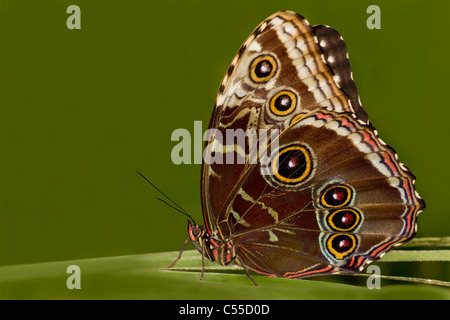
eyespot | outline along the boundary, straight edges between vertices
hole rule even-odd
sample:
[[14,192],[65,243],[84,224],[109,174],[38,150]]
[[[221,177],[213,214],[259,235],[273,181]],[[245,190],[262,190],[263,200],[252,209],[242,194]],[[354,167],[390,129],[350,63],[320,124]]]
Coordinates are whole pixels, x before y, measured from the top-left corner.
[[270,80],[275,74],[277,70],[277,64],[276,60],[273,56],[269,55],[263,55],[258,57],[257,57],[251,62],[250,67],[250,77],[253,82],[260,83],[264,83]]
[[346,232],[354,230],[359,224],[361,220],[361,216],[359,212],[354,209],[346,208],[344,209],[339,209],[331,212],[327,218],[327,222],[330,227],[335,230],[340,231]]
[[307,178],[312,173],[312,163],[310,153],[304,146],[298,145],[293,145],[282,148],[274,158],[273,158],[271,166],[272,173],[274,174],[275,179],[284,184],[298,184]]
[[291,91],[287,90],[283,90],[278,93],[272,97],[269,104],[269,108],[271,112],[277,116],[285,116],[291,114],[295,110],[297,103],[297,96]]
[[328,250],[335,258],[339,260],[343,259],[350,254],[356,249],[357,245],[357,241],[355,236],[351,234],[343,234],[335,234],[329,237],[326,244]]
[[348,204],[352,198],[353,194],[352,190],[349,186],[343,185],[333,185],[326,189],[322,194],[320,198],[320,201],[323,206],[328,207],[335,208],[342,207]]

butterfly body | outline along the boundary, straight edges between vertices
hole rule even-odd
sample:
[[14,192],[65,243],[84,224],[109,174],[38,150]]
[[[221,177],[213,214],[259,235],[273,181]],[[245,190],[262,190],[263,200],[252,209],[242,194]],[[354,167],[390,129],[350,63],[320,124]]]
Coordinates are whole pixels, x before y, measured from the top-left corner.
[[[351,71],[345,44],[337,31],[327,26],[312,26],[301,16],[288,10],[276,13],[261,23],[239,49],[222,81],[210,121],[202,168],[202,204],[205,227],[188,222],[189,239],[205,258],[225,265],[235,262],[243,267],[268,276],[294,278],[334,273],[352,273],[357,272],[395,246],[411,239],[415,234],[417,216],[426,206],[414,188],[415,178],[407,167],[398,161],[395,151],[380,139],[361,105]],[[251,134],[262,130],[277,132],[268,136],[264,148],[260,134]],[[245,134],[243,139],[223,140],[231,131]],[[261,150],[268,151],[265,158],[259,154]],[[228,161],[217,161],[219,156]]]
[[204,226],[200,226],[196,224],[192,224],[189,220],[188,225],[188,229],[189,239],[197,249],[200,252],[205,256],[212,262],[217,261],[222,265],[227,265],[231,263],[236,259],[236,255],[235,246],[232,240],[219,238],[216,234],[212,235],[206,231]]

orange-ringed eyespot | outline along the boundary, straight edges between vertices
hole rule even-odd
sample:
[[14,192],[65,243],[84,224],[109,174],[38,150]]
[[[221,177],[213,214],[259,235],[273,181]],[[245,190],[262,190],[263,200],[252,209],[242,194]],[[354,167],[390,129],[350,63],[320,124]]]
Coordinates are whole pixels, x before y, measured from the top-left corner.
[[358,225],[361,219],[360,213],[354,209],[350,209],[344,208],[346,209],[339,209],[331,212],[327,218],[328,225],[333,229],[338,231],[342,231],[346,232],[354,230]]
[[353,193],[351,188],[345,185],[335,185],[328,188],[322,193],[321,200],[321,204],[326,207],[341,207],[347,205],[350,201],[352,197]]
[[337,259],[343,259],[351,253],[356,249],[357,241],[355,236],[350,234],[335,234],[328,238],[327,243],[327,247],[330,253]]
[[287,90],[283,90],[278,93],[271,98],[270,103],[270,111],[274,114],[278,116],[283,116],[288,115],[294,111],[297,104],[297,96],[291,91]]
[[270,55],[264,55],[257,57],[251,62],[250,67],[250,74],[251,80],[257,83],[263,83],[269,81],[273,77],[277,70],[277,63],[274,57]]
[[310,174],[312,170],[311,157],[308,151],[304,146],[298,145],[291,145],[281,149],[272,161],[271,168],[272,172],[277,180],[285,184],[296,184],[306,179]]

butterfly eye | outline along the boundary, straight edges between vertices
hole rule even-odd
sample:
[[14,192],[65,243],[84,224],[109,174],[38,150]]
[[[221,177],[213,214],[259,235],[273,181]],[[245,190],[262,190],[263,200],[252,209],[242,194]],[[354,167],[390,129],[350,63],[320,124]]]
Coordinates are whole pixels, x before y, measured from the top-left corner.
[[330,253],[337,259],[343,259],[355,250],[357,245],[357,241],[355,236],[350,234],[336,234],[327,239],[327,247]]
[[360,213],[353,209],[340,209],[331,213],[327,218],[328,224],[334,230],[347,232],[355,229],[358,225],[361,219]]
[[271,79],[275,74],[277,70],[277,63],[274,57],[270,55],[262,55],[254,59],[250,65],[250,76],[251,80],[257,83],[264,83]]
[[353,193],[351,188],[345,185],[334,185],[325,190],[322,195],[320,199],[321,199],[321,204],[326,207],[340,207],[344,206],[348,204],[352,198]]
[[297,145],[282,148],[272,161],[272,165],[271,170],[277,180],[285,184],[296,184],[301,182],[309,176],[312,170],[311,158],[308,151],[304,146]]
[[272,97],[270,101],[269,107],[271,112],[277,116],[283,116],[291,114],[294,111],[297,104],[297,97],[292,91],[284,90]]

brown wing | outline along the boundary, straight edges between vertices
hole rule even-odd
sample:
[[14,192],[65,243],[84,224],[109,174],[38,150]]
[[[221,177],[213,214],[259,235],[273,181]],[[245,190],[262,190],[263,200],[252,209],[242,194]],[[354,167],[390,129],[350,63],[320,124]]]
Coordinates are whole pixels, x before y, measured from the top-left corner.
[[[414,177],[407,168],[398,162],[395,152],[378,138],[375,130],[368,123],[367,115],[362,108],[352,77],[345,44],[337,31],[325,26],[311,27],[304,18],[292,12],[277,12],[261,23],[244,43],[233,60],[221,84],[211,119],[202,172],[202,204],[205,221],[210,232],[217,231],[218,236],[235,242],[237,255],[247,267],[265,274],[283,277],[299,277],[325,273],[358,271],[369,262],[377,259],[393,246],[412,238],[415,232],[417,214],[424,208],[424,203],[414,189]],[[259,158],[253,163],[252,156],[262,141],[259,135],[252,135],[252,130],[258,134],[262,129],[279,129],[278,135],[268,140],[279,143],[280,150],[268,165],[260,165]],[[240,130],[248,134],[240,142],[234,137],[227,136],[227,129],[234,133]]]
[[[238,255],[247,267],[262,273],[282,277],[300,277],[335,272],[343,273],[360,271],[366,264],[379,258],[394,246],[412,238],[415,234],[417,216],[426,206],[414,189],[414,177],[406,166],[398,162],[394,150],[379,139],[373,127],[358,119],[354,114],[322,109],[292,125],[280,135],[280,151],[262,171],[265,175],[260,174],[261,170],[254,170],[240,187],[230,207],[231,214],[227,222],[227,236],[234,240]],[[221,229],[226,231],[225,224],[221,224]]]
[[[227,129],[247,131],[265,129],[284,129],[296,118],[322,107],[329,107],[337,111],[354,111],[352,103],[355,99],[359,101],[356,90],[347,90],[352,87],[351,73],[345,45],[338,33],[311,27],[306,19],[294,12],[283,11],[274,14],[260,24],[243,44],[232,61],[221,84],[209,125],[210,131],[205,144],[206,149],[202,171],[202,206],[207,226],[213,228],[229,214],[228,207],[245,177],[254,166],[249,162],[249,155],[258,145],[259,137],[248,135],[245,141],[238,146],[235,140],[225,139]],[[366,121],[362,108],[358,105],[358,113]],[[228,157],[236,159],[234,165],[224,160]],[[341,45],[331,47],[333,39]],[[348,92],[343,91],[340,84],[341,80]]]
[[349,60],[347,49],[344,40],[337,30],[325,25],[318,25],[313,27],[314,32],[317,38],[323,52],[325,60],[330,68],[339,80],[339,85],[342,91],[346,93],[355,112],[359,119],[368,122],[368,115],[362,107],[357,88],[354,82]]

